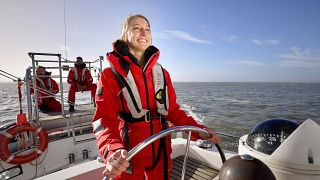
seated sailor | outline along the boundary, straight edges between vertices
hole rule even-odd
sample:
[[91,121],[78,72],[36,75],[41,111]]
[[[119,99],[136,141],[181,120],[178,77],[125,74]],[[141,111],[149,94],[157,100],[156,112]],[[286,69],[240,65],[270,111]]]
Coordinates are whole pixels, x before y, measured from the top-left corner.
[[75,98],[75,94],[76,92],[91,91],[91,96],[93,100],[95,107],[95,95],[97,86],[93,83],[93,79],[91,75],[90,70],[86,68],[86,64],[83,61],[82,57],[77,57],[74,65],[75,67],[70,70],[68,75],[68,79],[67,81],[70,85],[69,93],[68,96],[69,106],[69,110],[70,112],[74,111]]
[[[56,81],[51,78],[51,72],[47,72],[44,66],[38,66],[36,69],[36,76],[37,74],[36,80],[36,84],[38,95],[38,106],[40,110],[40,111],[45,113],[50,111],[54,111],[58,112],[61,111],[61,104],[60,102],[56,100],[54,96],[59,92],[59,87]],[[34,90],[32,87],[31,91],[33,94]]]

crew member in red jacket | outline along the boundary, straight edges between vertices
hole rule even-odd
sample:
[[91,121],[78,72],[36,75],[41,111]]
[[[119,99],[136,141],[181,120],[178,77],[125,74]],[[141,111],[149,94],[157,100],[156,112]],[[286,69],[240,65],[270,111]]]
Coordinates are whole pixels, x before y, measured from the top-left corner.
[[[56,100],[54,96],[56,94],[59,92],[59,88],[57,82],[50,77],[51,73],[52,72],[47,72],[43,66],[38,66],[36,69],[36,75],[37,75],[36,79],[36,83],[38,95],[38,106],[41,111],[45,113],[51,111],[57,111],[57,112],[61,111],[61,103]],[[35,89],[31,88],[31,92],[33,93]]]
[[100,77],[96,97],[97,108],[93,120],[93,128],[97,141],[97,145],[101,155],[104,160],[106,167],[103,173],[107,177],[115,179],[150,179],[154,180],[161,179],[169,179],[172,167],[170,158],[171,150],[171,146],[170,137],[163,138],[159,141],[157,141],[147,147],[131,159],[130,166],[127,160],[127,152],[145,139],[167,128],[167,120],[176,125],[190,125],[205,128],[211,134],[211,138],[203,134],[193,133],[194,138],[210,139],[216,143],[219,141],[213,129],[204,126],[197,123],[192,117],[188,117],[184,111],[179,109],[179,106],[176,101],[176,95],[168,72],[164,69],[157,62],[160,52],[157,48],[151,45],[151,33],[149,21],[143,15],[134,15],[128,17],[123,25],[121,39],[113,43],[113,51],[107,54],[107,58],[110,64],[109,68],[104,69]]
[[95,107],[95,95],[97,86],[93,83],[93,79],[90,72],[91,71],[86,68],[86,64],[83,61],[82,57],[77,57],[74,66],[76,66],[69,71],[67,82],[71,85],[70,86],[68,97],[69,105],[69,110],[70,112],[74,111],[75,97],[76,92],[91,91],[91,96]]

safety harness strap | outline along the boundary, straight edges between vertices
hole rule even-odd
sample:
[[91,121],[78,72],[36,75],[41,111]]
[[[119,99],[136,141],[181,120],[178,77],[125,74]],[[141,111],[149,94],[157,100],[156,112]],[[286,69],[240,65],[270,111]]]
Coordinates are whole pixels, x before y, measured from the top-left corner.
[[[37,80],[40,84],[43,89],[48,89],[42,79],[37,77],[36,80],[37,78]],[[48,85],[50,90],[54,89],[53,88],[52,81],[51,83],[51,78],[48,78]]]
[[167,85],[162,66],[161,65],[157,63],[153,68],[152,71],[154,87],[155,92],[155,96],[157,107],[158,114],[159,113],[163,115],[167,115],[168,113],[169,106],[168,93]]
[[[154,163],[151,167],[147,167],[146,170],[149,171],[153,170],[157,165],[159,162],[162,153],[163,157],[163,162],[164,180],[167,180],[168,178],[168,157],[166,143],[166,137],[164,137],[160,139],[160,143],[157,154],[156,159]],[[167,128],[167,124],[165,118],[162,116],[160,116],[160,118],[162,126],[162,130],[168,129]]]
[[[74,78],[77,82],[79,79],[77,69],[75,67],[73,68],[74,74]],[[86,76],[85,78],[85,76],[86,68],[83,68],[82,71],[81,81],[85,81]]]
[[134,118],[131,113],[123,112],[119,112],[119,114],[118,114],[120,118],[121,118],[127,122],[129,123],[133,123],[145,121],[148,122],[151,118],[152,120],[152,114],[149,110],[145,115],[139,118]]

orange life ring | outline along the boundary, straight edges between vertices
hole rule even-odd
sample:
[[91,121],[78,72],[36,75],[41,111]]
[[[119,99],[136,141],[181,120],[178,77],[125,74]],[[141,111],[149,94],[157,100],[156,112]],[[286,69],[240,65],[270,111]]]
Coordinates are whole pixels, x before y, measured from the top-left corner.
[[[48,146],[48,134],[45,129],[40,126],[40,127],[37,128],[30,125],[32,124],[27,123],[27,124],[20,125],[16,125],[4,131],[0,134],[0,159],[4,161],[11,164],[23,164],[29,162],[30,162],[38,157],[45,151]],[[24,132],[28,132],[29,131],[36,133],[37,132],[39,139],[39,143],[35,149],[28,154],[19,156],[20,155],[13,155],[11,151],[9,150],[8,146],[11,140],[11,139],[15,137],[15,135],[20,134]]]

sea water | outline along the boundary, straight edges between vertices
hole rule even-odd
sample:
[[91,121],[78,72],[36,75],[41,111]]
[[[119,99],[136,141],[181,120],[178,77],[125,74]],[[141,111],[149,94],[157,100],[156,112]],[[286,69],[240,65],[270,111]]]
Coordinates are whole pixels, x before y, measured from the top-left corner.
[[[310,118],[320,124],[320,83],[236,83],[210,82],[206,83],[194,82],[177,82],[173,84],[175,88],[177,97],[177,102],[181,105],[181,109],[200,123],[213,128],[217,131],[230,134],[236,136],[241,136],[248,133],[258,123],[268,119],[278,118],[295,120],[299,121],[303,121]],[[17,89],[17,85],[13,83],[0,83],[0,124],[9,121],[14,121],[19,111],[19,101]],[[81,104],[90,102],[90,93],[77,93],[77,103]],[[236,150],[237,139],[222,139],[229,142],[223,145],[226,149]],[[25,87],[23,91],[22,103],[24,107],[23,110],[26,111],[26,102]]]

